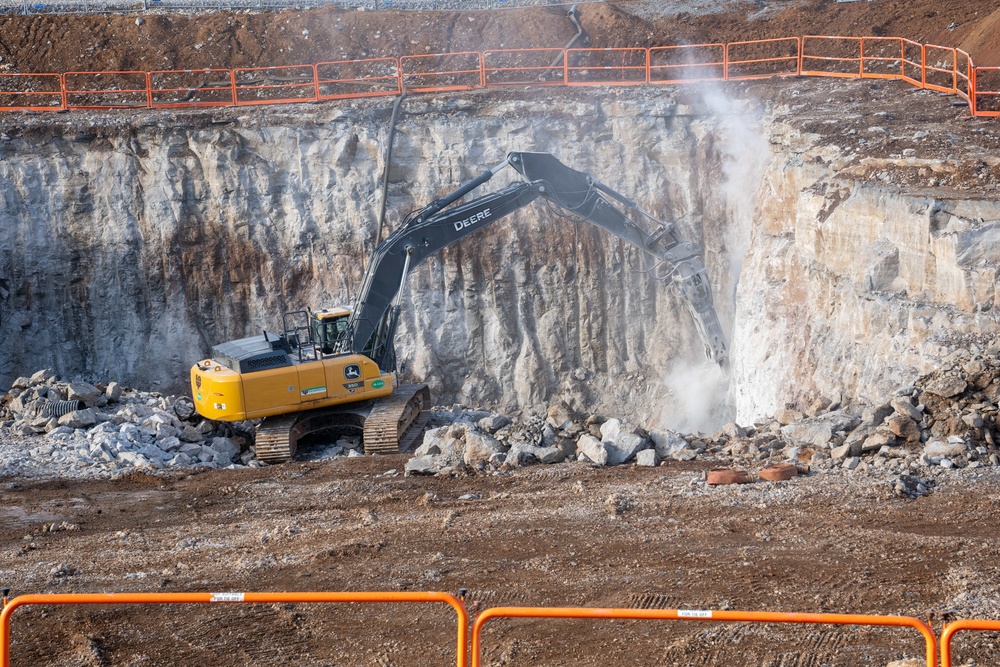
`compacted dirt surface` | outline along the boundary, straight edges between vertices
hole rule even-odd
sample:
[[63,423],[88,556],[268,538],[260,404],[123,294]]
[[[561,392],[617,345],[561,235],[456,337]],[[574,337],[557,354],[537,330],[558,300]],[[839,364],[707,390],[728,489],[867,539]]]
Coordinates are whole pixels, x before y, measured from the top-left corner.
[[[148,476],[139,472],[111,481],[4,481],[0,487],[0,579],[17,593],[139,591],[467,591],[471,614],[493,606],[579,606],[851,613],[995,617],[1000,601],[1000,542],[991,518],[1000,507],[997,469],[967,469],[942,472],[932,493],[914,500],[898,498],[883,478],[831,470],[778,483],[709,487],[703,479],[709,463],[673,463],[660,467],[599,469],[580,463],[528,468],[491,476],[404,477],[402,455],[283,465],[261,469]],[[455,614],[445,605],[216,605],[207,606],[26,608],[13,613],[13,665],[150,665],[157,664],[446,665],[454,662]],[[486,627],[485,654],[492,665],[878,665],[923,656],[923,643],[915,630],[642,621],[626,622],[499,620]],[[961,639],[959,656],[975,658],[977,665],[998,664],[987,635]]]
[[[783,482],[714,487],[705,484],[707,461],[602,469],[578,462],[484,474],[405,477],[403,455],[288,464],[257,469],[127,474],[111,480],[0,478],[0,584],[14,593],[252,591],[467,591],[471,615],[494,606],[569,606],[815,612],[912,615],[939,625],[947,617],[1000,618],[1000,543],[993,518],[1000,507],[1000,472],[993,468],[940,470],[927,496],[900,498],[884,475],[832,470]],[[577,32],[561,8],[485,13],[369,13],[327,9],[260,14],[163,15],[89,16],[0,17],[0,53],[7,71],[277,65],[343,57],[563,45]],[[448,665],[455,661],[455,616],[446,605],[216,605],[144,607],[29,607],[13,613],[12,665]],[[502,621],[488,625],[484,652],[490,665],[880,665],[924,655],[923,642],[914,630],[681,622]],[[841,143],[846,132],[864,149],[853,168],[866,177],[939,188],[977,180],[995,190],[996,127],[938,100],[895,83],[806,81],[793,84],[745,84],[757,97],[773,96],[810,131]],[[897,35],[968,48],[981,64],[999,64],[995,0],[836,3],[815,1],[741,5],[721,15],[690,12],[650,21],[648,3],[580,6],[587,44],[617,46],[768,37],[811,32]],[[953,128],[941,157],[964,146],[977,160],[958,160],[938,176],[909,169],[905,158],[922,121]],[[957,664],[1000,665],[995,635],[961,636]],[[883,97],[879,105],[844,118],[841,104],[856,93]]]
[[[0,72],[43,72],[194,69],[290,65],[360,58],[536,47],[563,48],[578,31],[565,6],[485,12],[360,11],[326,7],[306,11],[118,14],[0,16]],[[875,2],[836,3],[832,0],[745,2],[715,0],[710,6],[718,12],[693,11],[689,5],[702,6],[705,2],[657,3],[637,0],[614,3],[579,3],[578,16],[583,33],[574,47],[638,47],[763,39],[804,35],[897,36],[934,44],[966,48],[980,66],[1000,65],[1000,40],[996,39],[1000,16],[995,0],[879,0]]]

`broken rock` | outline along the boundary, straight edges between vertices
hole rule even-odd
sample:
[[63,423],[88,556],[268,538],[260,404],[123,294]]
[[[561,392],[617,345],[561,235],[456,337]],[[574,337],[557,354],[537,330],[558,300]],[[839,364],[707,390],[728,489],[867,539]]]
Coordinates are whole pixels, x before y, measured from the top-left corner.
[[588,434],[583,434],[577,442],[577,448],[579,453],[584,455],[587,459],[596,464],[602,466],[607,465],[608,461],[608,452],[603,442]]

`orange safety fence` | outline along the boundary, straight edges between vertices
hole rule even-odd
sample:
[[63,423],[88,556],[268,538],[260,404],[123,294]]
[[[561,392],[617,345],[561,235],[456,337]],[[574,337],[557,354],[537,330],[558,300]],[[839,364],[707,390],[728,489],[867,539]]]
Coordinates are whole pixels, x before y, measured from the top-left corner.
[[704,610],[667,610],[616,608],[552,608],[530,607],[498,607],[485,610],[477,618],[473,626],[471,642],[471,667],[481,667],[483,660],[482,632],[486,623],[496,618],[639,620],[677,620],[682,621],[772,623],[824,624],[894,627],[909,627],[917,630],[924,638],[926,662],[927,667],[935,665],[937,654],[937,642],[932,630],[926,623],[911,617],[812,613],[757,612]]
[[233,70],[233,82],[235,105],[240,106],[317,101],[316,68],[312,65],[290,65],[286,66],[247,68],[238,68]]
[[200,70],[173,70],[153,71],[149,73],[150,103],[151,108],[177,108],[226,105],[231,106],[235,104],[235,91],[233,85],[233,71],[226,69],[204,69]]
[[900,79],[903,74],[904,48],[903,39],[896,37],[865,37],[860,40],[860,69],[862,78]]
[[64,108],[64,99],[62,77],[57,74],[0,74],[0,108],[35,111],[58,110]]
[[607,85],[631,85],[648,83],[649,78],[648,61],[648,50],[641,48],[578,48],[566,50],[564,84],[572,86]]
[[861,78],[863,73],[862,56],[862,37],[822,36],[808,35],[802,38],[802,75],[811,76]]
[[925,53],[923,44],[907,39],[903,38],[903,58],[901,79],[921,88],[924,84]]
[[14,611],[23,606],[37,605],[135,605],[230,603],[441,603],[449,605],[456,611],[457,619],[456,667],[465,667],[467,663],[466,644],[469,626],[469,619],[464,604],[457,598],[447,593],[431,592],[298,592],[268,593],[238,592],[234,593],[147,593],[103,594],[48,594],[19,596],[9,601],[0,613],[0,667],[10,667],[10,635],[11,617]]
[[487,51],[483,53],[483,80],[486,87],[513,85],[560,85],[565,83],[565,62],[566,54],[563,49],[551,48],[538,48],[536,49],[512,49]]
[[924,45],[925,57],[925,75],[924,88],[946,93],[955,93],[957,89],[957,65],[958,61],[957,52],[955,48],[932,45]]
[[468,90],[483,87],[482,53],[474,52],[459,52],[459,53],[404,56],[400,59],[402,83],[407,92],[442,92]]
[[971,106],[973,97],[972,92],[972,73],[974,66],[972,58],[968,53],[960,49],[956,49],[956,81],[957,87],[955,94],[962,98]]
[[92,72],[67,72],[62,77],[64,107],[70,109],[102,109],[147,108],[151,107],[148,73],[141,71],[96,71]]
[[316,63],[316,74],[317,98],[321,100],[329,100],[391,95],[398,95],[401,90],[400,69],[398,60],[393,58],[369,59]]
[[727,43],[726,48],[726,80],[744,80],[799,75],[801,67],[801,39],[797,37]]
[[976,67],[973,71],[974,109],[977,116],[1000,117],[1000,67]]
[[687,83],[726,80],[730,81],[799,75],[828,77],[898,79],[922,88],[957,95],[968,103],[972,116],[1000,116],[1000,86],[996,67],[976,67],[969,53],[956,48],[925,44],[898,37],[809,36],[644,48],[511,49],[345,60],[311,64],[229,69],[85,72],[22,74],[0,74],[0,111],[41,111],[75,109],[170,108],[279,104],[396,95],[405,90],[412,93],[459,91],[501,86],[592,86]]
[[[977,620],[968,619],[952,622],[945,626],[942,633],[940,642],[941,660],[941,667],[952,667],[952,641],[955,634],[961,631],[973,630],[993,632],[1000,632],[1000,621],[992,620]],[[995,655],[992,642],[989,646],[989,653]]]
[[722,43],[658,47],[649,49],[649,84],[670,84],[725,80],[727,74],[726,45]]

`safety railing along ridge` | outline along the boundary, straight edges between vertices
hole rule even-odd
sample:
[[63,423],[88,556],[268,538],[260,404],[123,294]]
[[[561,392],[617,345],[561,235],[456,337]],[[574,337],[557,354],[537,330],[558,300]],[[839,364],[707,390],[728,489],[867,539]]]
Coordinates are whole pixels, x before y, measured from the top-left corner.
[[359,59],[267,67],[132,71],[79,71],[60,73],[0,73],[0,111],[61,111],[77,109],[146,109],[220,107],[299,103],[398,95],[405,89],[408,93],[443,92],[513,86],[599,86],[691,84],[795,76],[896,79],[921,88],[960,96],[974,116],[1000,116],[1000,67],[976,67],[972,56],[963,50],[893,37],[809,36],[646,48],[550,48],[510,49]]
[[[457,667],[477,667],[483,664],[484,647],[483,632],[487,623],[496,619],[534,619],[531,629],[538,629],[544,619],[573,619],[591,621],[668,621],[761,624],[829,625],[907,629],[917,632],[923,641],[925,665],[938,665],[938,638],[930,624],[914,617],[885,615],[691,609],[662,609],[558,607],[492,607],[478,612],[470,626],[470,614],[465,604],[465,589],[456,596],[441,592],[310,592],[140,593],[24,595],[8,600],[8,590],[4,588],[0,607],[0,667],[11,667],[11,619],[18,608],[30,606],[102,605],[209,605],[298,603],[317,604],[442,604],[452,607],[456,618],[455,660]],[[1000,632],[1000,620],[958,620],[943,627],[940,642],[940,666],[952,667],[952,642],[956,632],[973,630]]]
[[[484,644],[483,633],[487,623],[496,619],[572,619],[592,621],[673,621],[733,623],[760,625],[827,625],[908,629],[916,632],[922,637],[926,665],[937,665],[940,645],[940,667],[952,667],[952,643],[957,633],[971,631],[1000,632],[1000,621],[967,619],[950,622],[941,629],[940,641],[929,623],[910,616],[691,609],[655,609],[568,607],[492,607],[470,614],[465,603],[467,590],[460,590],[457,596],[447,593],[431,591],[319,592],[282,592],[266,593],[244,592],[207,593],[83,593],[24,595],[9,599],[9,589],[3,589],[0,599],[0,667],[11,667],[11,624],[15,610],[31,606],[102,605],[206,605],[210,606],[240,604],[363,604],[448,605],[456,614],[455,662],[458,667],[476,667],[483,664]],[[536,622],[529,627],[536,629],[542,625]]]

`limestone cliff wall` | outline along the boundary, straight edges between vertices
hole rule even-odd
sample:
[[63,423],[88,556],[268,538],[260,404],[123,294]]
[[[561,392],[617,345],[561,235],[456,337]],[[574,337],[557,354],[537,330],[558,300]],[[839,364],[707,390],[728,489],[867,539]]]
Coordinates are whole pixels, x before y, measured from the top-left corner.
[[[851,181],[803,135],[723,98],[681,103],[663,90],[486,94],[409,100],[399,124],[388,201],[390,229],[408,212],[501,161],[508,150],[543,150],[613,186],[702,245],[723,323],[734,330],[730,403],[744,420],[820,394],[873,397],[914,376],[956,342],[955,333],[986,335],[996,331],[995,299],[999,210],[994,202],[906,192]],[[182,389],[189,366],[219,341],[277,328],[284,310],[351,303],[375,240],[389,103],[376,101],[338,106],[205,113],[119,114],[0,121],[0,386],[39,367],[54,367],[62,376],[100,376],[146,386]],[[597,229],[538,203],[432,257],[413,273],[406,291],[398,348],[409,376],[430,382],[437,401],[528,408],[564,398],[582,409],[624,413],[647,425],[687,422],[700,427],[727,417],[725,379],[701,362],[700,345],[682,302],[646,271],[639,256]],[[515,176],[510,169],[483,189],[499,188]],[[714,400],[690,399],[714,391]]]
[[[933,368],[955,350],[990,346],[1000,332],[998,281],[1000,273],[1000,202],[997,197],[921,188],[887,186],[854,176],[850,151],[818,147],[813,138],[782,122],[769,125],[772,155],[758,194],[759,214],[738,290],[732,388],[737,414],[745,422],[791,405],[804,406],[819,397],[842,398],[868,404],[878,402]],[[896,161],[899,168],[912,167],[905,158]]]

